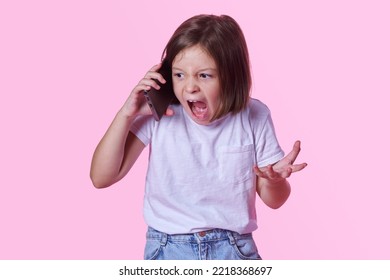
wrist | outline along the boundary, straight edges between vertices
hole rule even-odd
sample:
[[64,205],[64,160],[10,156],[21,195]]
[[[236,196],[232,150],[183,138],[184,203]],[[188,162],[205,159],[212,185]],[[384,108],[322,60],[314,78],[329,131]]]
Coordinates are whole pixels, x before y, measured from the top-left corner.
[[130,126],[133,122],[137,116],[137,114],[133,114],[130,112],[128,112],[122,108],[122,109],[117,112],[116,117],[115,117],[117,121],[118,121],[127,127],[131,127]]
[[127,119],[131,120],[135,119],[138,115],[137,111],[135,110],[128,109],[126,106],[124,106],[118,111],[117,115],[118,117]]

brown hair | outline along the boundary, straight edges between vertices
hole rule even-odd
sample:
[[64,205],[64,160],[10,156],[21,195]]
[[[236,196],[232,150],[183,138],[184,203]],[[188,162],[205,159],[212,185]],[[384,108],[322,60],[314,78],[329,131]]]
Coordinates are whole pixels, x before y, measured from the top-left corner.
[[251,87],[251,77],[248,51],[245,39],[242,31],[237,22],[229,16],[225,15],[218,16],[214,15],[197,15],[183,22],[176,30],[170,39],[164,50],[162,57],[170,67],[176,55],[184,49],[192,46],[199,45],[213,58],[217,66],[221,92],[220,104],[215,115],[212,120],[217,119],[231,112],[234,114],[244,109],[248,101]]

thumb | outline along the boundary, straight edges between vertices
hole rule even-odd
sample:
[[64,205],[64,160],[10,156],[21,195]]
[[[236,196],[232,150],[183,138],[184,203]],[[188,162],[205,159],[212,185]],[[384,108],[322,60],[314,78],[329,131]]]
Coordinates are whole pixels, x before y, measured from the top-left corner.
[[165,111],[165,116],[172,116],[176,113],[173,112],[175,111],[170,108],[167,108],[166,113]]

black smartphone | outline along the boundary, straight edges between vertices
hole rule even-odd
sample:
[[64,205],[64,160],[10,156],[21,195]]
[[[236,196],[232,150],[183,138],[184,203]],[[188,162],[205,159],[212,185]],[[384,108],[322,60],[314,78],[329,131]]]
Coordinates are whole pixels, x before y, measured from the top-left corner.
[[148,91],[144,91],[144,95],[151,110],[155,120],[158,121],[162,118],[166,111],[168,107],[176,98],[174,94],[172,82],[172,73],[171,69],[168,64],[164,61],[161,67],[158,71],[163,77],[166,81],[166,84],[161,84],[158,80],[154,80],[161,86],[159,90],[152,88]]

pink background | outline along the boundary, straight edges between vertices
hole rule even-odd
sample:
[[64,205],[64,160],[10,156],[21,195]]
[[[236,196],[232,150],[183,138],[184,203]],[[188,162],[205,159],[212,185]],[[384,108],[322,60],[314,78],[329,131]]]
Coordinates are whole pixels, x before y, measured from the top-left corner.
[[301,160],[310,163],[306,170],[292,178],[293,192],[287,203],[279,210],[268,209],[259,201],[257,205],[260,227],[255,233],[261,255],[267,259],[390,259],[389,195],[389,147],[390,41],[389,30],[390,22],[388,1],[347,1],[343,0],[319,1],[213,1],[207,0],[185,1],[94,1],[90,0],[28,1],[0,1],[0,122],[1,134],[0,157],[0,259],[142,259],[146,227],[142,215],[143,186],[147,162],[147,149],[142,155],[131,173],[115,186],[104,190],[95,190],[89,179],[90,160],[95,146],[131,90],[148,69],[159,61],[162,50],[175,28],[185,19],[199,13],[229,14],[239,22],[246,36],[250,52],[254,79],[253,96],[262,100],[270,106],[281,145],[288,152],[296,139],[302,140]]

